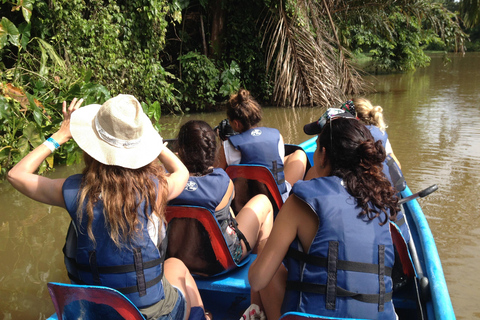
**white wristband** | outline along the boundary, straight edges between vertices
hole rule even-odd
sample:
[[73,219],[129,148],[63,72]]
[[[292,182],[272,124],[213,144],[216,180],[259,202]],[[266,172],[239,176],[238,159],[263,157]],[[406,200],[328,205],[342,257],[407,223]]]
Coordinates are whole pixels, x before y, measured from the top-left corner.
[[47,140],[43,142],[43,146],[44,145],[53,153],[56,149],[55,144],[50,141]]

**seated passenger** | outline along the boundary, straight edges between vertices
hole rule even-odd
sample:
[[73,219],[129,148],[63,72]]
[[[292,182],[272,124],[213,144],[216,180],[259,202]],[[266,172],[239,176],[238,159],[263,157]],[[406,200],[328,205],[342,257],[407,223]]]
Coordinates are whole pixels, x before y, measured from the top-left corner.
[[359,119],[363,123],[364,123],[371,132],[375,139],[381,141],[386,151],[386,154],[392,157],[401,169],[401,165],[394,153],[386,131],[387,126],[386,126],[383,115],[383,108],[380,106],[373,106],[369,100],[364,98],[354,98],[344,103],[341,108],[351,113]]
[[[72,281],[77,284],[100,285],[113,288],[123,293],[136,305],[147,320],[168,319],[188,319],[191,307],[198,306],[203,309],[203,304],[195,282],[185,265],[179,259],[168,259],[164,261],[165,253],[161,250],[165,235],[164,208],[167,201],[180,193],[188,180],[188,171],[178,158],[165,147],[160,136],[144,113],[140,104],[132,95],[119,95],[108,100],[102,105],[93,104],[79,109],[84,99],[74,99],[68,108],[63,104],[64,119],[59,130],[25,157],[10,170],[7,177],[13,187],[34,200],[66,209],[77,232],[77,244],[73,249],[75,257],[70,265],[69,275],[77,275]],[[72,138],[84,152],[85,166],[83,173],[64,178],[52,179],[34,174],[40,164],[58,148]],[[162,162],[170,174],[166,175],[158,160]]]
[[373,319],[396,319],[392,299],[392,281],[391,274],[394,261],[394,249],[389,229],[389,219],[395,219],[398,200],[390,183],[382,173],[382,163],[385,158],[385,151],[380,142],[375,142],[367,128],[347,112],[330,116],[305,126],[307,134],[319,134],[314,158],[315,176],[311,180],[298,182],[293,186],[292,194],[282,207],[276,219],[269,239],[262,252],[253,263],[249,271],[249,280],[253,292],[259,290],[262,304],[268,319],[278,319],[283,312],[296,311],[331,317]]
[[224,235],[233,258],[238,263],[247,256],[250,252],[259,253],[268,239],[273,223],[273,209],[271,203],[265,195],[258,195],[252,198],[234,217],[230,205],[234,196],[234,186],[229,177],[223,169],[213,167],[217,151],[216,135],[210,126],[204,121],[191,120],[184,124],[180,129],[178,137],[178,154],[190,173],[189,180],[187,186],[179,196],[169,202],[169,205],[191,205],[204,207],[213,212]]
[[[384,121],[382,107],[378,106],[373,106],[370,101],[364,98],[353,98],[355,99],[346,101],[341,107],[341,109],[347,111],[358,118],[370,131],[376,142],[377,141],[381,141],[387,155],[386,159],[383,163],[383,171],[387,178],[398,191],[402,191],[406,185],[405,179],[401,170],[400,163],[394,154],[386,131],[386,125]],[[400,211],[395,222],[399,227],[401,229],[402,235],[407,243],[410,241],[410,231],[408,225],[402,212]]]
[[277,129],[257,126],[262,118],[261,107],[250,94],[247,90],[242,89],[236,94],[231,97],[227,106],[227,116],[230,124],[234,131],[240,133],[235,135],[230,135],[227,140],[223,142],[219,152],[217,166],[224,169],[229,165],[238,164],[254,164],[266,166],[272,173],[276,181],[283,199],[285,201],[290,191],[293,184],[304,177],[307,161],[306,155],[301,149],[285,157],[284,141],[282,136]]

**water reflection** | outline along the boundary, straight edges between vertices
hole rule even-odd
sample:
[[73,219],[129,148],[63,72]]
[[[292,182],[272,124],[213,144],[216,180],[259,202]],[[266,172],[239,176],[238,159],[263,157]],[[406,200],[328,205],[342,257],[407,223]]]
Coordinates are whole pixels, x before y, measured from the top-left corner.
[[[387,131],[395,153],[399,159],[411,190],[416,191],[436,183],[440,189],[428,197],[420,200],[435,238],[442,262],[456,315],[460,319],[480,318],[480,309],[478,302],[480,283],[480,241],[479,200],[480,174],[480,89],[480,53],[471,53],[463,57],[451,55],[452,63],[444,65],[442,56],[434,56],[430,67],[407,74],[386,75],[370,78],[378,92],[367,97],[376,104],[382,106],[389,126]],[[0,255],[2,263],[0,267],[0,307],[4,319],[43,319],[54,312],[45,284],[50,281],[68,282],[63,263],[62,249],[69,217],[64,210],[40,204],[30,200],[12,189],[8,183],[0,182]],[[286,109],[264,108],[263,125],[278,128],[288,143],[298,143],[310,138],[303,133],[302,125],[319,118],[323,108]],[[161,133],[164,138],[174,138],[181,125],[191,119],[206,120],[213,128],[225,117],[225,111],[208,114],[197,114],[182,116],[167,116],[162,118],[163,129]],[[64,177],[81,171],[81,165],[59,169],[48,176]]]

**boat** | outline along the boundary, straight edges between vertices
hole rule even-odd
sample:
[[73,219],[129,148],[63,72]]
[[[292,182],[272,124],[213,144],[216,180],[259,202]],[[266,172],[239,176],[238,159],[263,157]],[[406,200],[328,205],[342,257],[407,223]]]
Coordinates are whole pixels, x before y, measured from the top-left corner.
[[[420,192],[412,193],[407,184],[404,190],[400,192],[402,211],[410,228],[411,238],[408,243],[400,241],[398,247],[396,243],[397,251],[401,252],[410,260],[411,278],[393,292],[393,302],[399,319],[427,319],[446,320],[455,319],[455,316],[440,260],[433,236],[421,207],[416,199],[427,195],[437,189],[435,185]],[[203,300],[205,308],[213,314],[215,320],[222,319],[240,319],[243,313],[250,305],[250,287],[248,281],[248,268],[257,256],[252,254],[240,264],[242,265],[226,267],[226,271],[214,276],[195,276],[196,282]],[[322,317],[296,312],[289,312],[282,316],[281,320],[318,319],[332,319],[342,320],[343,318]],[[296,146],[290,146],[296,148],[302,148],[306,153],[310,163],[313,163],[313,156],[316,146],[316,136]],[[396,227],[391,225],[392,236],[397,233]],[[47,319],[58,319],[56,313]],[[402,264],[408,265],[402,259]]]

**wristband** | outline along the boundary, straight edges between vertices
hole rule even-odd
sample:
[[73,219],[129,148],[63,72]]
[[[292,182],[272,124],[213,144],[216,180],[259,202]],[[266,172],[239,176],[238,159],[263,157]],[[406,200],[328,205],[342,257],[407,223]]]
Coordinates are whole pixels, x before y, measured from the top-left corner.
[[60,146],[57,141],[50,137],[44,142],[42,143],[48,148],[49,148],[52,153],[57,149],[60,147]]
[[51,137],[50,137],[46,140],[52,143],[54,145],[55,149],[61,148],[60,147],[60,146],[58,142]]

